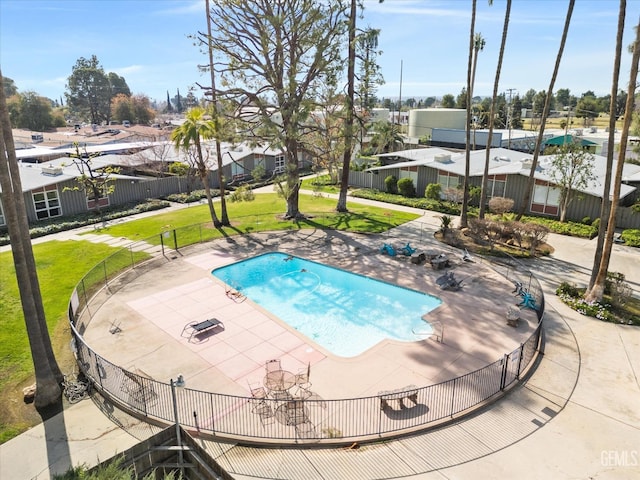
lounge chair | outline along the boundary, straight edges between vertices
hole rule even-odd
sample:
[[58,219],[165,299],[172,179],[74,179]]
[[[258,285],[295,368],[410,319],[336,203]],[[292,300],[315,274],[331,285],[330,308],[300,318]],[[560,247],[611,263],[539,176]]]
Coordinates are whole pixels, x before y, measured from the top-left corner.
[[392,245],[385,243],[384,243],[380,250],[381,253],[385,254],[385,253],[389,255],[390,256],[396,256],[397,253],[395,249]]
[[449,272],[437,278],[436,283],[441,289],[446,290],[451,290],[456,291],[460,289],[462,285],[462,280],[456,280],[452,272]]
[[411,256],[416,250],[415,248],[411,247],[409,243],[407,243],[407,244],[399,250],[406,256]]
[[466,262],[472,262],[474,261],[472,257],[466,248],[465,248],[462,256],[462,260]]

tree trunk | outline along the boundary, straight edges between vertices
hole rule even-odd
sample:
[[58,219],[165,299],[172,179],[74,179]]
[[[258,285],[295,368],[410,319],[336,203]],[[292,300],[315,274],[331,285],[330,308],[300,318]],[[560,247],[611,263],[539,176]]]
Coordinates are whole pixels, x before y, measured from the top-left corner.
[[300,184],[299,171],[297,157],[297,146],[294,139],[287,144],[287,185],[285,194],[287,202],[287,211],[284,218],[294,219],[300,217],[299,204],[299,192]]
[[575,0],[570,0],[565,20],[562,38],[556,59],[555,66],[547,92],[542,114],[534,152],[532,160],[532,164],[528,182],[522,204],[516,219],[518,221],[522,218],[531,201],[531,197],[535,184],[535,171],[536,171],[546,123],[550,108],[551,100],[553,96],[553,89],[557,76],[568,32]]
[[624,121],[621,136],[618,159],[614,180],[614,187],[602,255],[600,262],[598,272],[594,284],[584,297],[587,302],[601,301],[604,293],[604,289],[611,253],[613,246],[613,238],[615,227],[616,216],[620,195],[622,175],[624,166],[628,136],[632,118],[631,112],[633,111],[636,85],[638,73],[638,64],[640,57],[640,21],[636,28],[636,36],[633,47],[633,53],[631,66],[627,100],[625,108]]
[[199,135],[196,135],[195,142],[199,163],[199,167],[198,169],[200,178],[204,188],[211,217],[214,227],[219,228],[221,223],[217,216],[213,203],[209,181],[209,170],[205,168],[205,165],[203,157],[201,144],[199,139]]
[[497,66],[490,110],[489,127],[486,150],[485,162],[482,180],[481,193],[479,209],[479,218],[484,219],[487,200],[487,193],[488,175],[490,159],[490,155],[494,125],[495,108],[497,99],[500,76],[507,36],[510,14],[511,4],[511,0],[507,0],[503,28],[499,57]]
[[474,47],[474,34],[476,11],[476,0],[472,0],[472,12],[470,30],[469,52],[468,57],[467,84],[466,126],[465,173],[463,185],[463,196],[461,209],[460,228],[468,228],[468,213],[469,191],[470,161],[470,144],[471,140],[470,136],[471,120],[472,83],[472,63]]
[[230,226],[226,204],[224,179],[223,170],[223,161],[219,136],[221,131],[219,115],[217,103],[217,96],[215,80],[215,74],[213,58],[212,36],[211,25],[211,20],[209,4],[209,0],[205,0],[205,4],[207,19],[209,64],[211,80],[211,92],[216,135],[215,143],[216,147],[217,167],[217,173],[220,193],[221,211],[221,224],[225,226]]
[[354,114],[355,68],[355,61],[356,53],[355,49],[356,39],[356,16],[357,12],[356,5],[356,0],[351,0],[351,4],[349,20],[348,39],[349,43],[348,52],[348,82],[346,103],[345,136],[345,148],[343,160],[342,175],[338,202],[336,208],[337,212],[347,212],[347,196],[351,157],[352,153]]
[[[37,410],[44,415],[51,409],[61,406],[61,385],[62,375],[54,356],[48,331],[31,243],[20,177],[4,90],[0,89],[0,125],[2,132],[0,143],[0,184],[2,188],[4,212],[11,240],[12,251],[25,322],[36,378],[36,393],[34,404]],[[0,85],[4,82],[0,71]]]
[[597,240],[589,286],[588,290],[592,289],[598,273],[603,251],[604,240],[606,232],[606,224],[604,219],[608,219],[611,206],[610,193],[613,165],[615,138],[616,112],[620,68],[623,36],[626,11],[626,0],[621,0],[620,3],[617,35],[611,92],[608,144],[607,158],[604,184]]

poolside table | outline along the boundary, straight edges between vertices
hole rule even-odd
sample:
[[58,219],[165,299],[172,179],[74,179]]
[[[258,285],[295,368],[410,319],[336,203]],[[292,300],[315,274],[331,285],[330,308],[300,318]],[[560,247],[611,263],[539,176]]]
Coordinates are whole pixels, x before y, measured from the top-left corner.
[[291,372],[284,370],[278,370],[267,373],[264,378],[263,383],[266,388],[270,391],[278,392],[282,392],[287,391],[295,385],[295,375]]

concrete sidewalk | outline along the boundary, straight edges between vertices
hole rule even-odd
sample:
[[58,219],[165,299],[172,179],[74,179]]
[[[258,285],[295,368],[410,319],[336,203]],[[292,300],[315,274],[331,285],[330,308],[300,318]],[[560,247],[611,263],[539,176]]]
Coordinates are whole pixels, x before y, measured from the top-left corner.
[[[309,450],[283,449],[255,449],[211,442],[201,442],[207,451],[236,478],[321,479],[373,479],[406,477],[419,479],[536,478],[571,479],[576,478],[637,479],[640,465],[640,328],[605,323],[580,315],[559,302],[552,291],[563,280],[584,284],[588,279],[595,241],[552,235],[548,241],[555,249],[554,255],[530,263],[531,268],[542,282],[548,305],[545,353],[532,377],[506,397],[479,414],[441,429],[394,441],[364,446],[357,450],[331,449]],[[99,397],[69,407],[63,413],[0,446],[0,479],[44,479],[73,465],[93,465],[134,445],[157,430],[101,403]],[[623,272],[636,291],[640,282],[640,251],[616,245],[609,270]],[[433,231],[440,225],[438,212],[415,211],[421,215],[420,228]]]

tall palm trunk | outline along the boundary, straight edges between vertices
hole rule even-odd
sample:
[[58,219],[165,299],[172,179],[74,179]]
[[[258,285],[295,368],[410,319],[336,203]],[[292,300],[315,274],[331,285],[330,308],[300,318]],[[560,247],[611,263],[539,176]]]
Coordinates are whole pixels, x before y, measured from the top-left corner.
[[209,0],[205,0],[207,18],[208,38],[208,47],[211,82],[211,90],[213,110],[213,120],[215,124],[216,136],[215,140],[217,163],[217,173],[220,193],[221,213],[221,224],[225,226],[230,226],[226,204],[225,189],[223,170],[223,161],[219,136],[221,131],[218,107],[217,102],[217,97],[215,79],[215,73],[213,59],[212,34],[211,27],[211,21],[209,4]]
[[611,206],[610,193],[613,165],[615,138],[616,110],[622,47],[625,17],[626,15],[626,0],[621,0],[620,4],[616,45],[611,92],[609,128],[607,157],[603,192],[599,228],[591,276],[589,284],[589,290],[593,287],[599,270],[601,261],[605,235],[607,226],[603,219],[608,219]]
[[499,57],[497,65],[489,117],[489,130],[487,139],[485,163],[482,180],[481,193],[479,211],[479,218],[483,219],[485,215],[487,194],[488,174],[490,159],[490,152],[492,144],[492,139],[494,127],[495,108],[497,99],[500,76],[507,36],[510,16],[511,0],[507,0],[506,7]]
[[[5,216],[7,221],[20,296],[36,379],[36,394],[34,404],[38,411],[44,414],[51,407],[60,406],[62,375],[54,355],[48,331],[30,238],[26,211],[20,177],[4,90],[0,88],[0,126],[2,133],[0,140],[0,183]],[[0,85],[4,82],[0,71]]]
[[213,203],[213,199],[211,194],[211,190],[209,180],[209,170],[205,166],[200,137],[196,135],[195,142],[196,150],[199,160],[198,172],[202,183],[205,190],[205,194],[210,212],[210,214],[214,227],[220,227],[221,223],[217,216]]
[[569,0],[569,3],[560,45],[556,59],[554,70],[550,82],[549,87],[547,91],[536,142],[532,160],[532,164],[527,186],[525,192],[524,197],[517,216],[517,220],[520,220],[524,214],[531,200],[531,196],[535,185],[535,173],[536,171],[547,118],[549,114],[551,101],[553,97],[553,90],[557,76],[567,36],[575,1],[576,0]]
[[618,160],[614,180],[614,188],[602,255],[599,266],[598,274],[592,287],[586,295],[585,300],[589,302],[602,300],[607,272],[613,245],[613,238],[615,227],[616,216],[620,195],[622,175],[625,161],[626,150],[635,98],[635,92],[638,73],[638,63],[640,59],[640,20],[636,28],[636,37],[633,46],[633,52],[627,98],[625,108],[624,119],[620,142]]
[[353,148],[354,104],[355,78],[356,38],[356,0],[351,0],[351,5],[349,18],[348,37],[349,44],[348,49],[348,80],[346,104],[346,113],[344,134],[345,136],[345,143],[340,191],[338,201],[336,208],[337,212],[347,212],[347,195],[351,157]]
[[470,34],[468,60],[467,78],[466,133],[465,164],[465,173],[463,185],[463,197],[461,211],[460,228],[467,228],[468,224],[469,181],[470,173],[470,145],[471,139],[470,135],[471,121],[472,80],[472,64],[474,48],[474,33],[476,13],[476,0],[472,0],[472,12],[470,28]]

